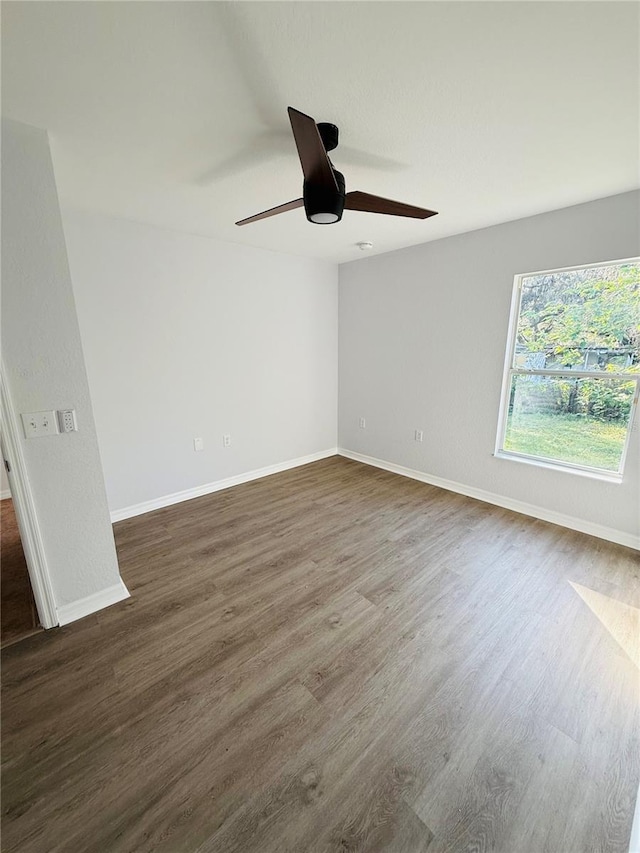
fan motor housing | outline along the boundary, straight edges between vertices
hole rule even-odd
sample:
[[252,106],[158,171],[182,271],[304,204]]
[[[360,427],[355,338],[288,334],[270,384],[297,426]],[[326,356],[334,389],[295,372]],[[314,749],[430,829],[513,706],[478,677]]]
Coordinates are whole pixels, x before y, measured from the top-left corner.
[[317,123],[317,125],[324,147],[327,152],[335,149],[338,145],[339,130],[337,126],[331,123],[323,122]]
[[334,169],[334,174],[338,187],[337,191],[305,181],[303,187],[303,198],[307,219],[314,224],[332,224],[341,220],[345,203],[345,180],[343,174]]

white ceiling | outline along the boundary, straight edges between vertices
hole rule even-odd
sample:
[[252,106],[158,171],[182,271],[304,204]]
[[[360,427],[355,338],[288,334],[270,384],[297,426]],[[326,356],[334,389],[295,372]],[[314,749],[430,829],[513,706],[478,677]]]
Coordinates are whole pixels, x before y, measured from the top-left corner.
[[[306,2],[6,2],[2,4],[3,115],[49,129],[61,203],[231,241],[340,262],[362,256],[354,244],[367,239],[381,252],[632,189],[638,185],[639,124],[638,11],[637,3],[583,2]],[[301,195],[301,173],[285,110],[288,104],[340,127],[341,145],[331,157],[352,188],[439,210],[440,216],[422,221],[347,211],[341,223],[325,227],[308,224],[301,209],[239,229],[233,221]]]

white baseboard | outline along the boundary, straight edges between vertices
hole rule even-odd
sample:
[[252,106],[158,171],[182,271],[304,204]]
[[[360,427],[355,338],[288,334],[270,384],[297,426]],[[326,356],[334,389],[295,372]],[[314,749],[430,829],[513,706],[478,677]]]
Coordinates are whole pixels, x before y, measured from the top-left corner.
[[164,496],[148,501],[110,512],[112,523],[136,516],[175,504],[186,501],[271,475],[336,455],[338,452],[337,448],[332,448],[273,465],[243,473],[235,476]]
[[89,615],[128,598],[130,594],[121,578],[119,583],[93,594],[72,603],[57,607],[58,620],[60,625],[65,625]]
[[629,853],[640,853],[640,789],[636,799],[636,804],[631,834]]
[[531,504],[452,481],[362,454],[339,448],[338,455],[378,468],[448,490],[536,518],[638,550],[640,550],[640,538],[631,534]]
[[3,500],[11,498],[11,492],[8,490],[3,490],[5,491],[0,491],[0,500]]

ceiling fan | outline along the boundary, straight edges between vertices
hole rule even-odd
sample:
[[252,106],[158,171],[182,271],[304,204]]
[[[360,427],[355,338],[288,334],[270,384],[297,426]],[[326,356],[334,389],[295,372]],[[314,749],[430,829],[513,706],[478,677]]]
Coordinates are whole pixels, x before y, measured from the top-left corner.
[[239,221],[235,225],[244,225],[304,206],[307,218],[310,222],[318,224],[331,224],[341,220],[344,209],[423,219],[434,216],[437,212],[358,191],[346,192],[344,176],[333,167],[327,153],[338,146],[338,127],[329,123],[316,123],[314,119],[291,107],[287,107],[290,121],[304,176],[303,197],[269,209]]

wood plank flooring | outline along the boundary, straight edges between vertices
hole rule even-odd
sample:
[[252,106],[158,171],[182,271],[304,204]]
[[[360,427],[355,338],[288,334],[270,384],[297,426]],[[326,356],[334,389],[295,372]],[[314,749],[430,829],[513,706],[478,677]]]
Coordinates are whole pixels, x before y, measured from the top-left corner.
[[40,630],[39,622],[12,498],[0,500],[0,643],[4,645],[15,642]]
[[3,651],[3,851],[28,853],[132,851],[170,853],[319,853],[334,851],[560,853],[627,853],[640,771],[639,673],[631,647],[639,635],[640,561],[637,552],[336,457],[119,523],[114,527],[122,571],[132,599],[70,626],[33,637]]

